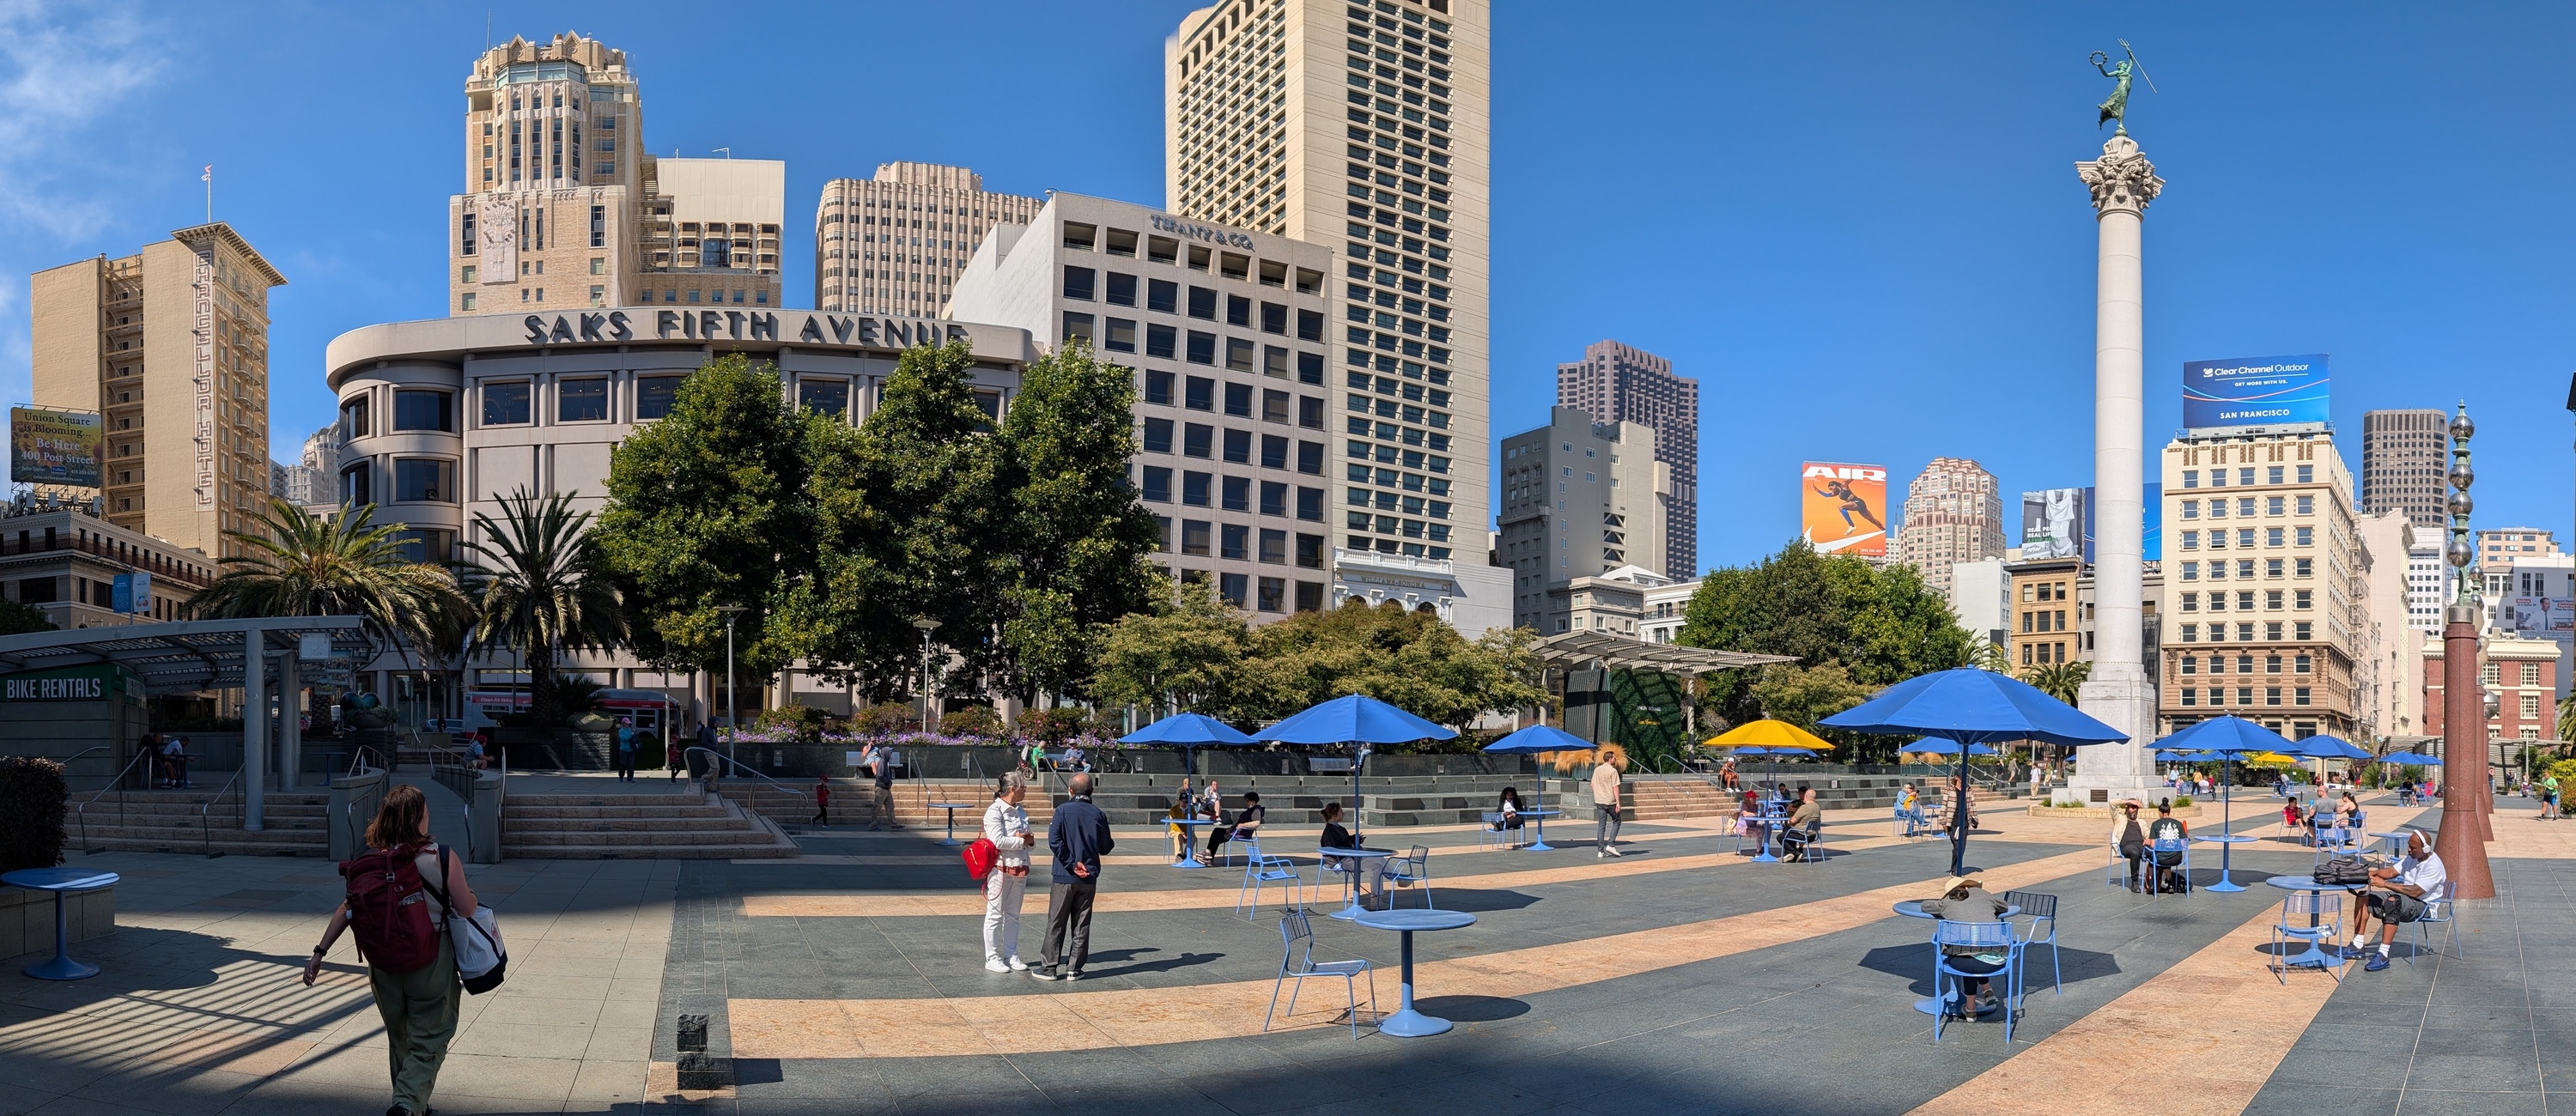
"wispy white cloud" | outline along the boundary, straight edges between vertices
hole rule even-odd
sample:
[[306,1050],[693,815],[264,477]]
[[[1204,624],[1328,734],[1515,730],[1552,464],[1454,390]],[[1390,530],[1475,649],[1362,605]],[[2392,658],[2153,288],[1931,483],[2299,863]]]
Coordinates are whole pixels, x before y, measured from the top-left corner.
[[135,7],[120,5],[71,5],[33,0],[0,0],[0,223],[69,241],[93,232],[109,220],[111,198],[97,187],[117,174],[108,146],[90,142],[102,117],[122,110],[133,96],[156,81],[166,67],[165,38]]

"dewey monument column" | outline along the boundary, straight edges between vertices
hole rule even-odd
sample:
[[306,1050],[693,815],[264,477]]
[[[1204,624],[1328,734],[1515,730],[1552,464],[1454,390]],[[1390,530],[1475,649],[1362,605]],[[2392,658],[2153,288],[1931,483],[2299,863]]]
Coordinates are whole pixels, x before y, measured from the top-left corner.
[[2079,805],[2133,796],[2152,802],[2160,789],[2147,746],[2155,737],[2156,693],[2148,682],[2142,661],[2143,377],[2141,234],[2143,212],[2165,184],[2125,130],[2124,113],[2135,61],[2133,56],[2104,72],[2116,82],[2112,97],[2101,105],[2102,122],[2121,122],[2098,160],[2075,164],[2097,212],[2098,235],[2095,450],[2096,527],[2094,660],[2090,676],[2078,692],[2080,709],[2130,737],[2128,742],[2076,748],[2077,769],[2067,788]]

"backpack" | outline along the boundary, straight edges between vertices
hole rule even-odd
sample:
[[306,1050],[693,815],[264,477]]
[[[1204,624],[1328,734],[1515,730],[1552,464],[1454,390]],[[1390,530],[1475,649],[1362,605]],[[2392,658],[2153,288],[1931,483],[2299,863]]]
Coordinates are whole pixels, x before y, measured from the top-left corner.
[[2333,857],[2313,871],[2312,879],[2315,883],[2341,886],[2367,884],[2370,878],[2368,864],[2356,856],[2345,855]]
[[979,837],[962,849],[961,855],[971,879],[979,883],[983,882],[991,874],[998,859],[998,848],[989,838]]
[[430,915],[427,888],[414,863],[420,847],[408,845],[392,849],[371,849],[339,865],[346,885],[346,902],[360,957],[372,967],[394,973],[412,973],[436,961],[440,929]]

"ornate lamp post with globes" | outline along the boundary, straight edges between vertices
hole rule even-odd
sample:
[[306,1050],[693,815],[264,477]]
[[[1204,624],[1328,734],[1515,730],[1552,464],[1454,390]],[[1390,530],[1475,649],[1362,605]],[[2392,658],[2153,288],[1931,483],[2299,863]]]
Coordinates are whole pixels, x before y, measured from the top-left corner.
[[2454,899],[2492,899],[2496,894],[2484,844],[2493,835],[2487,814],[2492,810],[2485,688],[2479,678],[2479,645],[2483,614],[2481,596],[2466,571],[2475,554],[2469,539],[2469,518],[2474,505],[2468,491],[2474,479],[2469,444],[2475,428],[2462,403],[2450,424],[2454,460],[2446,478],[2453,489],[2447,501],[2452,523],[2445,554],[2459,581],[2459,590],[2444,612],[2443,814],[2434,846],[2451,883]]

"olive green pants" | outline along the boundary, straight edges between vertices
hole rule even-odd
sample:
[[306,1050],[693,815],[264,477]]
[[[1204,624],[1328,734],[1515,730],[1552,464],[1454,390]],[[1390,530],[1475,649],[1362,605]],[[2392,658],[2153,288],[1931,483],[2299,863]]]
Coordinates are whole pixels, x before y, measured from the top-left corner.
[[462,989],[449,939],[441,934],[437,959],[414,972],[397,974],[369,967],[371,991],[387,1033],[388,1058],[394,1102],[415,1113],[425,1112],[458,1021]]

